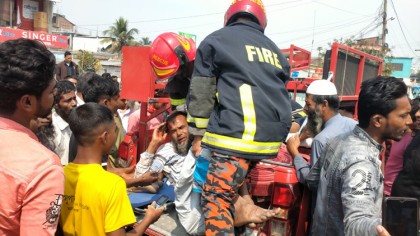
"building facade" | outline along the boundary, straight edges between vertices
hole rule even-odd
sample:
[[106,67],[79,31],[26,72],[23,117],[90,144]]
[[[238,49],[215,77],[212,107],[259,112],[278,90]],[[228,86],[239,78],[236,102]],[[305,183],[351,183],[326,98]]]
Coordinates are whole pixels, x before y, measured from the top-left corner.
[[411,74],[412,64],[413,58],[405,57],[395,57],[391,58],[385,58],[385,62],[391,64],[391,69],[392,71],[391,76],[393,76],[399,78],[409,78]]
[[11,39],[24,38],[32,39],[42,41],[49,49],[61,49],[65,50],[68,49],[68,37],[64,35],[52,34],[52,25],[53,7],[55,0],[0,0],[0,43]]
[[66,16],[57,13],[53,13],[52,20],[52,31],[53,33],[69,35],[74,35],[76,32],[76,25],[74,24],[66,18],[64,17]]

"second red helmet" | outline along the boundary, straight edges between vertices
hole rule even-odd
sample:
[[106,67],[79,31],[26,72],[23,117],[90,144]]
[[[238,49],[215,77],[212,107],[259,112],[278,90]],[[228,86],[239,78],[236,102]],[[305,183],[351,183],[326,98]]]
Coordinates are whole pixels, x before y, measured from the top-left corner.
[[180,66],[195,60],[196,49],[196,45],[193,40],[177,34],[172,32],[168,32],[160,35],[153,41],[150,52],[149,56],[151,65],[159,80],[167,79],[175,75],[178,70]]
[[224,25],[226,26],[233,22],[236,18],[242,14],[248,14],[252,16],[263,29],[265,29],[267,24],[266,12],[263,4],[261,0],[233,0],[232,4],[230,6],[226,12],[225,14]]

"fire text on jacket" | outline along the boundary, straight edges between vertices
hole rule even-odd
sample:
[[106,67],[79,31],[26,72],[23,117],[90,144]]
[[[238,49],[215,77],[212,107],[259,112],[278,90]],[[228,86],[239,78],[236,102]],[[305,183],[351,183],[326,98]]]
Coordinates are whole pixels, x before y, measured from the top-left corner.
[[260,62],[263,62],[271,64],[279,68],[280,69],[282,69],[282,65],[281,67],[278,57],[278,54],[272,51],[265,48],[262,48],[249,45],[245,45],[245,46],[247,53],[248,59],[251,63],[252,62],[256,60]]

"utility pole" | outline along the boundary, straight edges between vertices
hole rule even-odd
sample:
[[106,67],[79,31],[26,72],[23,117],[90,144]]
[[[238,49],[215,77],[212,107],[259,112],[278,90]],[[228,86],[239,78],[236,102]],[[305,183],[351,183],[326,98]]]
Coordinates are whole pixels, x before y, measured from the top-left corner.
[[382,31],[382,52],[384,53],[384,57],[387,49],[386,47],[387,45],[385,41],[386,41],[386,35],[388,30],[387,29],[387,0],[384,0],[383,6],[384,6],[383,10],[383,14]]

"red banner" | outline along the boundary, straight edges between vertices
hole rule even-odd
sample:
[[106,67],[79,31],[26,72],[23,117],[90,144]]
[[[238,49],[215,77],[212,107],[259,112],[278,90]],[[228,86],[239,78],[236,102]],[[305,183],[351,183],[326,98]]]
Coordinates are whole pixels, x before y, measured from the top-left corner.
[[28,31],[16,29],[0,27],[0,42],[4,42],[8,40],[22,38],[24,38],[36,40],[43,42],[47,47],[52,48],[58,48],[67,49],[68,47],[68,37],[66,36],[51,34],[46,33],[42,32]]

